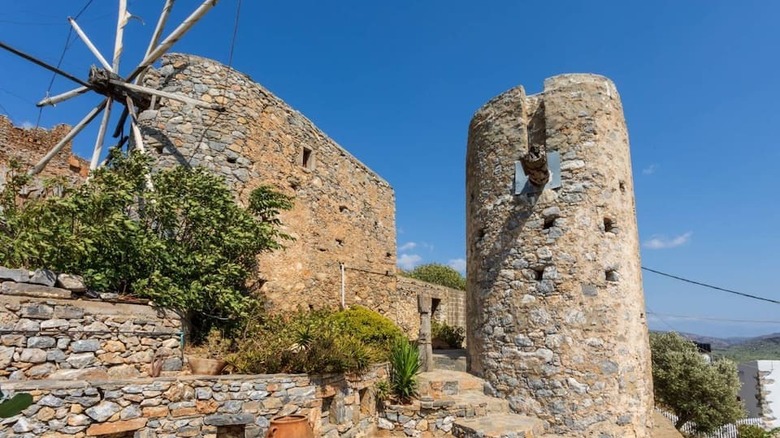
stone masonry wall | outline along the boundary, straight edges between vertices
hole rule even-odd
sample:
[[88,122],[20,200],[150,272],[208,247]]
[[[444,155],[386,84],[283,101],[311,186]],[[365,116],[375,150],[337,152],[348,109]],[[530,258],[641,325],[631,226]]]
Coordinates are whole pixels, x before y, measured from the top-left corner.
[[270,185],[295,198],[295,208],[281,215],[285,231],[297,240],[286,243],[286,250],[260,256],[260,273],[262,289],[272,310],[333,306],[340,303],[341,279],[340,262],[345,264],[345,292],[347,304],[362,304],[393,318],[390,298],[396,287],[395,273],[396,253],[394,192],[389,184],[329,138],[305,117],[248,77],[211,60],[189,55],[174,54],[164,57],[161,68],[147,75],[148,85],[187,95],[200,100],[224,105],[225,112],[196,108],[165,99],[139,116],[148,148],[158,157],[160,166],[180,165],[203,166],[224,176],[244,203],[251,190],[261,185]]
[[114,303],[89,300],[42,298],[9,295],[6,281],[0,285],[0,376],[0,380],[53,379],[103,379],[148,376],[153,358],[162,361],[162,375],[177,373],[182,370],[181,321],[173,312],[163,312],[146,305]]
[[[528,97],[520,86],[493,99],[476,113],[470,125],[467,158],[467,244],[469,295],[468,355],[470,371],[487,379],[491,395],[508,399],[513,410],[545,420],[555,433],[606,438],[649,437],[653,405],[650,359],[639,256],[639,247],[628,137],[619,96],[613,82],[595,75],[562,75],[545,80],[543,94]],[[514,194],[515,164],[534,142],[560,154],[561,187]]]
[[307,415],[317,435],[329,438],[371,436],[375,421],[375,392],[372,387],[378,378],[384,378],[386,370],[380,366],[359,379],[346,379],[342,376],[309,377],[304,375],[267,375],[193,376],[97,381],[46,380],[42,381],[10,382],[3,385],[4,393],[28,392],[34,396],[34,403],[19,416],[0,422],[0,438],[33,436],[48,438],[96,436],[154,438],[193,437],[264,437],[273,417],[292,414]]
[[[70,127],[66,125],[57,125],[50,130],[16,127],[7,116],[0,115],[0,186],[4,183],[9,162],[13,159],[18,160],[24,171],[29,170],[35,164],[61,139],[68,133]],[[80,182],[86,177],[89,169],[88,163],[71,152],[71,145],[69,144],[56,155],[45,169],[41,172],[41,177],[63,177],[72,182]]]
[[466,292],[405,277],[399,275],[397,283],[397,297],[395,303],[401,317],[401,325],[411,336],[416,337],[419,331],[420,319],[417,296],[428,295],[433,301],[433,312],[431,317],[435,320],[466,329]]

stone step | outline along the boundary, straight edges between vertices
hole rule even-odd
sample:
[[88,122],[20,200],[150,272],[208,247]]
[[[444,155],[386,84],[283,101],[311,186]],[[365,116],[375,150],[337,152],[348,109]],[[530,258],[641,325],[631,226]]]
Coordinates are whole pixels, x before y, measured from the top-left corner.
[[505,413],[507,414],[493,414],[483,417],[467,419],[459,419],[454,422],[452,432],[453,436],[459,438],[540,438],[545,437],[544,432],[544,424],[541,420],[531,417],[521,415]]
[[451,349],[447,350],[433,350],[434,367],[438,370],[448,370],[466,372],[467,366],[466,349]]
[[418,390],[420,395],[432,397],[435,399],[439,399],[443,397],[456,395],[464,391],[483,391],[485,383],[484,380],[465,372],[448,370],[437,370],[421,373],[418,377]]

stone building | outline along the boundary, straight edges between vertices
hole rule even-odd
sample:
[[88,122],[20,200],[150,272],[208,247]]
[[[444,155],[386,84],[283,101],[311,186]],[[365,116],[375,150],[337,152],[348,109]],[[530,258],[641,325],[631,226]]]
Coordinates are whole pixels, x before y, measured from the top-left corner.
[[296,239],[286,243],[286,250],[260,256],[261,289],[271,310],[292,310],[298,307],[315,308],[326,306],[362,304],[394,318],[399,312],[390,296],[396,289],[395,265],[396,261],[395,202],[393,189],[387,182],[327,136],[301,114],[245,75],[214,61],[190,55],[172,54],[163,59],[161,68],[147,75],[147,84],[205,101],[224,105],[225,111],[205,110],[165,99],[139,116],[148,148],[162,166],[174,165],[203,166],[224,176],[242,201],[246,201],[251,190],[261,185],[268,185],[295,198],[295,208],[281,215],[285,230]]
[[[395,195],[392,186],[318,129],[311,121],[245,75],[213,61],[191,55],[173,54],[165,57],[160,68],[146,75],[148,85],[223,105],[226,111],[201,109],[164,99],[140,114],[139,119],[148,152],[155,156],[160,167],[176,165],[201,166],[223,176],[242,202],[246,202],[251,190],[261,185],[268,185],[295,198],[293,210],[281,213],[285,232],[296,239],[285,243],[285,250],[260,255],[259,289],[266,298],[269,310],[278,311],[360,304],[384,314],[396,322],[412,337],[417,336],[420,324],[417,296],[424,292],[438,307],[436,319],[465,328],[465,296],[463,292],[396,277]],[[19,158],[25,168],[30,168],[69,130],[61,124],[50,131],[25,129],[13,126],[8,118],[0,117],[0,167],[13,156]],[[65,176],[79,182],[87,175],[89,163],[71,153],[69,144],[42,171],[43,176]]]
[[[508,399],[513,410],[545,420],[554,433],[617,438],[649,436],[653,404],[648,337],[643,298],[635,204],[627,131],[619,95],[611,80],[595,75],[562,75],[545,80],[543,93],[528,97],[521,86],[499,95],[477,111],[470,124],[467,158],[468,353],[470,370],[488,380],[491,394]],[[551,177],[541,188],[526,181],[522,158],[539,149],[546,150]]]
[[[11,160],[17,160],[24,170],[30,168],[54,146],[71,129],[66,125],[57,125],[50,130],[18,127],[14,125],[10,119],[0,114],[0,183],[3,182]],[[41,174],[41,178],[58,177],[63,177],[72,182],[81,181],[86,177],[89,169],[86,161],[72,153],[71,144],[67,144],[52,160]]]

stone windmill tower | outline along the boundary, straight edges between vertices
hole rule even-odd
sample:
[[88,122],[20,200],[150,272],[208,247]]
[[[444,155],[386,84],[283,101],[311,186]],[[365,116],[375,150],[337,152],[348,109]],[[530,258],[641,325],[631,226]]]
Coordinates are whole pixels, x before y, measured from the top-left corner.
[[527,96],[522,87],[514,88],[488,102],[475,115],[470,125],[467,158],[468,321],[469,370],[489,381],[491,395],[508,399],[513,410],[545,420],[553,432],[567,435],[620,438],[649,436],[653,403],[650,370],[650,354],[642,288],[637,227],[628,137],[619,95],[613,83],[604,77],[577,74],[557,76],[546,80],[542,94]]

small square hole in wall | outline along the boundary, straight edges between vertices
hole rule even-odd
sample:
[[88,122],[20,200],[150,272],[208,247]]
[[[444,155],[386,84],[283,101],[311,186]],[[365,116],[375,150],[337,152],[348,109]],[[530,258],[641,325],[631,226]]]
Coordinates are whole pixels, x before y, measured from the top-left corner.
[[618,232],[615,223],[611,218],[606,218],[605,216],[604,221],[604,228],[605,232],[614,233]]
[[609,269],[605,271],[605,276],[607,281],[612,282],[618,282],[619,280],[619,276],[617,270],[611,269]]
[[537,281],[541,281],[543,279],[544,273],[544,268],[535,268],[534,271],[535,280]]
[[547,230],[555,226],[555,222],[557,218],[556,216],[551,216],[544,219],[543,229]]
[[226,426],[218,426],[217,431],[216,438],[245,438],[245,425],[228,425]]
[[313,150],[307,147],[303,147],[301,155],[301,163],[300,161],[301,166],[307,169],[313,169],[314,165],[314,161]]

